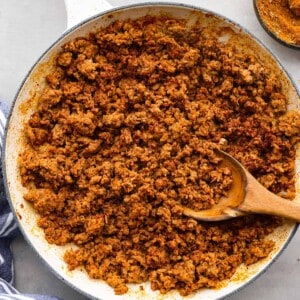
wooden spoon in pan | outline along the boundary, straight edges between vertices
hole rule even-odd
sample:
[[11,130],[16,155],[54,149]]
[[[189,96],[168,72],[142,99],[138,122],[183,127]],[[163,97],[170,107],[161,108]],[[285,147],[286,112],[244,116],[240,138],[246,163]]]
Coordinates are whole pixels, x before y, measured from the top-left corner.
[[200,220],[207,221],[220,221],[247,214],[248,213],[257,213],[275,215],[291,219],[300,223],[300,204],[280,197],[269,191],[258,182],[238,161],[228,154],[220,150],[219,153],[222,158],[221,166],[228,167],[231,169],[233,178],[233,183],[231,188],[228,193],[228,197],[221,199],[219,203],[215,205],[211,208],[206,210],[196,211],[190,208],[184,207],[184,215]]

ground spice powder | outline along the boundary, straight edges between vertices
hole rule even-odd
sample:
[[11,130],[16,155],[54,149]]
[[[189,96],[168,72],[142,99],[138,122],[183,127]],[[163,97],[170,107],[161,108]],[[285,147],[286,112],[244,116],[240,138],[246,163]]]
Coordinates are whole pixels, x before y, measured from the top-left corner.
[[289,4],[287,0],[257,0],[257,8],[262,20],[267,28],[277,37],[281,40],[287,43],[294,45],[300,46],[300,17],[294,14],[291,10]]

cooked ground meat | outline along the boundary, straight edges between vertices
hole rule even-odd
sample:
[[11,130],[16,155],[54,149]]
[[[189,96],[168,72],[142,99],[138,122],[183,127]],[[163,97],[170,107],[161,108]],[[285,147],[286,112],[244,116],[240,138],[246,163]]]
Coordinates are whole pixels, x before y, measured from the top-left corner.
[[71,271],[83,265],[90,277],[105,280],[119,295],[127,292],[126,284],[150,281],[152,289],[165,293],[175,288],[183,295],[191,294],[203,287],[214,288],[223,280],[230,278],[241,263],[248,265],[268,256],[275,243],[264,238],[283,222],[280,218],[252,215],[217,223],[204,223],[182,215],[182,204],[198,209],[209,208],[228,192],[232,180],[230,170],[219,166],[220,160],[213,149],[221,148],[237,158],[269,190],[290,199],[294,197],[295,146],[300,136],[300,113],[287,111],[287,98],[282,92],[281,82],[254,57],[204,34],[199,26],[188,27],[184,21],[165,17],[146,17],[135,20],[117,21],[95,33],[71,41],[64,45],[58,57],[55,71],[47,76],[47,86],[40,97],[37,109],[32,115],[25,128],[26,150],[20,155],[19,166],[23,185],[29,189],[24,198],[31,203],[40,215],[38,225],[43,228],[48,242],[59,245],[72,243],[78,246],[66,252],[64,258]]

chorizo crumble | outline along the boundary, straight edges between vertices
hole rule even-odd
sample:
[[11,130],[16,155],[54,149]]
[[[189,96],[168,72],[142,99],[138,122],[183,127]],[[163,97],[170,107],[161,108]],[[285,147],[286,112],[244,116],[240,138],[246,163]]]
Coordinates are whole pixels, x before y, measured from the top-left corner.
[[264,238],[283,222],[280,218],[254,215],[216,223],[208,223],[197,221],[182,214],[182,204],[199,209],[208,208],[225,195],[231,184],[230,170],[218,167],[219,159],[214,152],[214,148],[221,148],[237,158],[268,189],[289,199],[294,197],[295,146],[300,136],[300,113],[287,110],[287,97],[283,94],[280,80],[256,58],[205,34],[199,26],[188,27],[185,21],[171,18],[146,16],[135,20],[118,21],[86,37],[77,38],[64,45],[53,72],[46,77],[47,85],[40,97],[37,109],[31,116],[25,128],[26,148],[20,155],[19,165],[23,185],[28,189],[25,199],[31,203],[39,214],[38,225],[44,230],[47,241],[56,245],[75,244],[74,248],[66,252],[64,258],[71,270],[83,266],[90,277],[105,280],[119,295],[128,292],[127,284],[150,281],[152,290],[158,290],[163,294],[175,288],[182,295],[188,295],[204,287],[214,288],[223,280],[230,278],[242,263],[249,265],[267,256],[274,246],[274,242]]

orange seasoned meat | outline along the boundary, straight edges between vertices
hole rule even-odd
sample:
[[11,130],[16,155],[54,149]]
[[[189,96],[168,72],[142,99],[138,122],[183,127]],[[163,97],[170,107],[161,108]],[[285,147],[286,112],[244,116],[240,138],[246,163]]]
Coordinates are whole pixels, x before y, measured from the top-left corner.
[[203,33],[200,26],[187,26],[186,21],[163,17],[149,17],[118,21],[87,36],[75,39],[64,45],[58,57],[54,72],[47,76],[47,86],[40,97],[36,110],[23,131],[26,137],[25,149],[20,156],[19,165],[22,182],[28,191],[25,197],[39,213],[38,225],[44,229],[47,242],[59,245],[73,243],[77,247],[65,253],[64,258],[71,270],[83,266],[91,278],[105,280],[119,295],[127,292],[127,284],[150,281],[153,290],[158,290],[163,294],[176,288],[182,295],[189,295],[204,287],[215,288],[224,280],[229,279],[242,263],[248,265],[268,256],[275,243],[264,238],[282,223],[280,218],[253,215],[214,224],[197,221],[182,214],[182,204],[199,210],[209,208],[225,196],[230,188],[232,179],[230,170],[219,166],[220,160],[213,150],[221,148],[237,158],[269,190],[290,199],[294,197],[295,146],[300,136],[300,118],[298,112],[287,112],[288,100],[282,91],[281,82],[254,57]]

